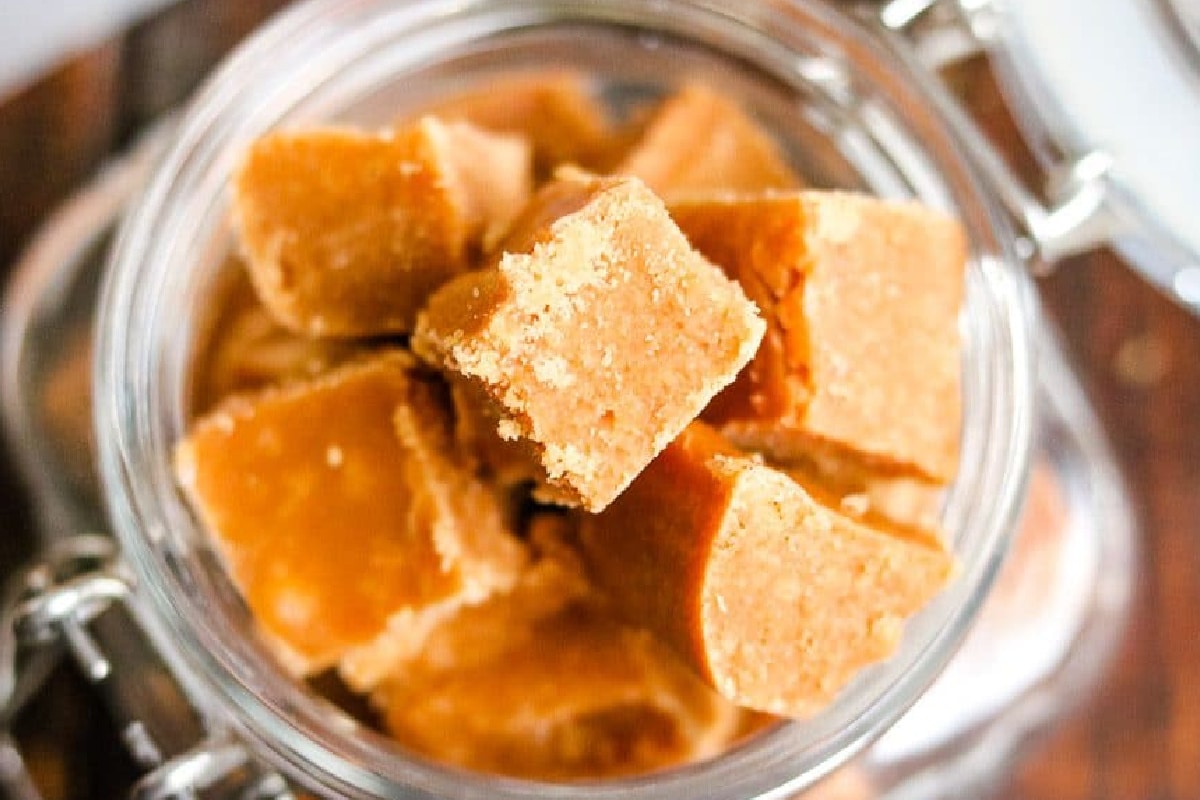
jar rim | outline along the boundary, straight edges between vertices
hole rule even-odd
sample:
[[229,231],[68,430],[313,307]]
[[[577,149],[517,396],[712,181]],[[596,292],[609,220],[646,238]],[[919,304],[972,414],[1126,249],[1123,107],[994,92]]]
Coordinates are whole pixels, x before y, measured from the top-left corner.
[[[632,779],[553,789],[558,797],[756,797],[796,791],[813,782],[856,753],[896,719],[949,660],[981,605],[1002,560],[1025,487],[1033,425],[1033,361],[1029,339],[1030,291],[1006,218],[985,187],[968,153],[905,79],[904,69],[864,27],[819,0],[757,0],[732,7],[717,0],[467,0],[417,0],[402,5],[378,0],[311,0],[276,18],[233,53],[192,103],[161,166],[121,227],[102,289],[96,335],[95,408],[100,467],[110,518],[170,647],[193,674],[205,710],[248,740],[262,757],[296,777],[343,796],[395,796],[416,791],[432,796],[524,798],[541,796],[546,784],[462,773],[385,750],[355,730],[349,734],[297,688],[269,685],[271,667],[253,647],[231,640],[214,624],[212,599],[197,587],[212,559],[201,564],[179,543],[203,536],[172,480],[169,453],[184,420],[180,405],[162,401],[185,384],[185,346],[165,338],[176,323],[170,310],[190,286],[172,267],[196,260],[194,219],[222,205],[235,151],[253,131],[275,126],[280,114],[316,97],[316,87],[353,63],[357,53],[423,35],[431,49],[452,26],[462,35],[477,35],[485,24],[525,28],[568,24],[621,25],[679,36],[735,35],[788,50],[785,33],[816,43],[812,52],[849,60],[907,125],[919,133],[954,207],[971,233],[973,259],[968,281],[966,408],[962,473],[951,492],[947,514],[974,546],[955,583],[924,613],[916,650],[874,676],[869,698],[859,698],[858,711],[803,724],[804,736],[791,723],[711,761]],[[321,114],[319,99],[305,113]]]

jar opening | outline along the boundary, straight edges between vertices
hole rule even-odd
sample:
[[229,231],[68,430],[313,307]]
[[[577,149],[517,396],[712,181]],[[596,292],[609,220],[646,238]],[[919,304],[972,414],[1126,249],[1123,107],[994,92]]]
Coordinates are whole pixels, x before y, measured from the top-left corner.
[[1026,476],[1032,414],[1032,369],[1026,327],[1026,284],[1002,215],[981,187],[970,161],[877,41],[817,0],[731,4],[707,0],[598,0],[585,4],[560,0],[436,0],[399,4],[378,0],[322,0],[295,8],[267,27],[233,56],[199,95],[180,125],[177,141],[121,231],[103,293],[97,340],[96,392],[102,473],[114,526],[163,626],[164,635],[194,676],[205,709],[255,745],[264,757],[317,791],[352,797],[395,796],[416,791],[432,796],[519,798],[545,796],[545,785],[462,774],[410,758],[282,676],[253,635],[249,618],[173,482],[170,450],[190,419],[191,363],[229,245],[227,182],[246,144],[269,129],[326,119],[372,126],[435,95],[520,67],[569,67],[598,77],[614,106],[699,76],[734,94],[786,144],[797,165],[814,185],[865,190],[887,197],[914,197],[957,214],[969,233],[972,255],[962,327],[965,344],[962,467],[943,514],[962,568],[956,583],[909,625],[902,650],[887,663],[867,670],[828,710],[809,722],[784,724],[711,761],[641,778],[553,789],[555,797],[778,797],[808,785],[853,755],[897,718],[949,659],[986,594],[1004,552]]

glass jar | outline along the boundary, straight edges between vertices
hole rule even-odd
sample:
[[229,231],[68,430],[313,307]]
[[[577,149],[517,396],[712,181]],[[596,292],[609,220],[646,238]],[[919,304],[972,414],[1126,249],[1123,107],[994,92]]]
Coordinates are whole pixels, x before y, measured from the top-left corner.
[[[214,783],[247,769],[276,790],[272,769],[300,788],[325,796],[473,798],[736,798],[781,797],[800,792],[854,757],[899,720],[951,662],[988,597],[1015,533],[1033,457],[1039,323],[1027,273],[1028,233],[987,158],[976,152],[920,67],[900,56],[880,30],[817,0],[495,0],[316,0],[279,16],[225,62],[169,134],[165,152],[122,227],[100,297],[95,332],[95,425],[103,502],[120,546],[121,566],[108,572],[131,589],[118,593],[198,712],[205,741],[161,767],[143,787],[146,796],[166,796],[181,768]],[[971,253],[964,314],[964,412],[961,469],[943,507],[943,523],[962,569],[952,585],[909,624],[899,653],[865,671],[817,718],[781,725],[712,760],[640,778],[566,787],[465,774],[414,758],[284,675],[254,636],[252,621],[172,479],[170,452],[188,422],[191,367],[230,244],[228,181],[247,143],[276,126],[331,121],[378,127],[431,99],[513,69],[571,67],[598,77],[604,98],[618,111],[687,79],[701,78],[734,95],[779,138],[808,184],[919,199],[957,215],[968,233]],[[1042,447],[1082,455],[1080,464],[1057,465],[1072,512],[1109,492],[1121,512],[1121,488],[1051,343],[1042,354],[1059,384],[1042,395],[1042,431],[1060,431]],[[1004,707],[991,707],[967,720],[957,707],[934,712],[963,725],[914,746],[872,750],[875,795],[925,774],[928,763],[963,763],[969,737],[1003,728]],[[1080,587],[1082,613],[1065,625],[1069,648],[1091,641],[1093,661],[1110,645],[1086,635],[1090,624],[1117,631],[1123,577],[1101,592],[1099,576],[1128,569],[1128,515],[1107,517],[1114,534],[1096,539],[1095,572]],[[1012,693],[1017,698],[1037,684],[1067,686],[1059,660]],[[22,423],[20,371],[7,379],[10,428]],[[151,738],[147,764],[176,754]],[[85,626],[100,614],[98,599],[74,620]],[[24,341],[29,332],[13,329],[6,339]]]

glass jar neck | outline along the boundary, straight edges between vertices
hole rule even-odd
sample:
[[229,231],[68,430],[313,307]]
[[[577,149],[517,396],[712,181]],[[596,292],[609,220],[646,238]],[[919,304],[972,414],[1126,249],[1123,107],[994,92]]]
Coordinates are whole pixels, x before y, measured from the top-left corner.
[[[987,592],[1010,535],[1027,468],[1032,415],[1032,369],[1027,329],[1026,280],[1013,251],[1012,235],[960,146],[876,38],[817,0],[729,3],[722,0],[502,0],[454,1],[320,0],[287,12],[238,50],[202,91],[181,122],[177,139],[122,230],[103,292],[98,331],[96,385],[101,464],[112,521],[170,644],[193,677],[212,715],[251,743],[264,759],[321,793],[350,797],[577,798],[738,798],[780,796],[808,785],[859,751],[902,713],[948,661]],[[206,298],[228,246],[226,182],[245,144],[274,126],[321,119],[375,125],[416,95],[503,68],[535,65],[577,68],[614,83],[649,82],[664,86],[701,74],[737,87],[798,156],[827,155],[812,167],[830,184],[896,197],[912,196],[955,213],[968,231],[972,250],[966,300],[962,466],[943,519],[963,567],[957,582],[912,624],[898,656],[863,675],[830,709],[810,721],[786,725],[710,762],[640,779],[568,788],[477,778],[408,758],[284,678],[255,639],[251,623],[173,484],[170,449],[187,424],[189,365]]]

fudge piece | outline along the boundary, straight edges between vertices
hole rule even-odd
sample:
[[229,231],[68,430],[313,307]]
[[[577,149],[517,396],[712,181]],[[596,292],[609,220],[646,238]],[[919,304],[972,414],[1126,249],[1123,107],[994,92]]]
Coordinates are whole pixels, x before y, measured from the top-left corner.
[[463,604],[477,603],[495,591],[511,588],[527,558],[526,548],[510,534],[510,498],[496,482],[477,476],[474,463],[461,457],[454,444],[456,424],[449,410],[452,404],[447,385],[438,380],[415,381],[410,402],[398,405],[393,421],[397,437],[408,456],[403,467],[410,485],[422,488],[410,510],[409,526],[417,530],[431,530],[444,567],[460,563],[466,583],[458,597],[433,609],[405,609],[389,619],[388,629],[368,645],[348,651],[338,664],[339,674],[351,688],[365,693],[396,669],[394,665],[422,647],[426,635]]
[[499,487],[510,488],[537,481],[540,473],[531,450],[520,441],[503,439],[498,432],[499,420],[492,412],[494,407],[478,387],[463,380],[451,381],[450,389],[455,421],[454,433],[455,445],[462,457],[473,465],[478,472]]
[[531,143],[535,173],[542,178],[549,176],[558,165],[571,164],[597,171],[605,171],[614,165],[621,141],[582,75],[568,70],[557,70],[513,74],[489,81],[486,85],[459,93],[424,108],[424,113],[446,121],[463,121],[492,132],[523,136]]
[[637,179],[591,179],[574,173],[543,190],[523,219],[560,216],[552,223],[528,228],[519,220],[496,267],[462,275],[435,293],[419,320],[412,344],[422,357],[473,385],[489,402],[502,438],[519,441],[538,465],[546,485],[544,499],[600,511],[727,385],[753,356],[765,327],[739,286],[690,248],[656,197]]
[[[438,461],[442,441],[429,446],[409,435],[397,436],[399,417],[419,419],[425,429],[450,437],[444,385],[416,373],[413,360],[403,353],[389,353],[341,368],[317,380],[230,401],[197,422],[175,452],[175,471],[263,632],[289,668],[300,674],[312,674],[346,657],[364,662],[361,672],[391,668],[372,648],[398,649],[388,633],[406,629],[421,614],[441,615],[462,602],[475,602],[513,582],[524,560],[523,545],[505,530],[502,506],[467,474]],[[372,676],[350,676],[361,686]]]
[[382,134],[333,129],[273,133],[253,143],[235,178],[233,212],[251,277],[264,304],[282,325],[308,335],[359,336],[409,332],[419,309],[432,291],[451,277],[466,270],[490,229],[503,229],[528,198],[531,180],[529,147],[523,140],[486,133],[462,124],[448,125],[426,118],[406,128]]
[[542,554],[510,593],[495,595],[481,605],[462,609],[427,638],[423,647],[372,695],[382,713],[385,728],[405,746],[446,763],[478,771],[543,780],[595,779],[641,773],[717,754],[738,729],[739,711],[703,684],[647,632],[622,624],[606,609],[603,599],[590,587],[573,550],[556,529],[564,520],[541,514],[534,520],[531,538]]
[[771,189],[793,189],[800,184],[776,142],[757,125],[736,103],[701,84],[688,84],[664,102],[647,124],[641,140],[614,170],[618,174],[636,176],[662,197],[670,199],[699,192],[752,192]]
[[278,324],[262,305],[253,289],[240,259],[231,259],[230,284],[221,294],[220,311],[215,316],[205,342],[195,376],[197,410],[203,413],[231,395],[259,392],[267,388],[315,378],[362,352],[362,346],[354,341],[311,337],[298,334]]
[[950,217],[923,207],[840,193],[806,192],[790,194],[683,201],[672,206],[672,215],[697,248],[738,280],[767,316],[770,331],[753,363],[706,411],[704,416],[740,446],[761,451],[782,464],[813,457],[856,459],[880,471],[919,477],[939,484],[948,481],[956,472],[960,426],[960,342],[956,319],[963,301],[966,246],[963,229]]
[[952,557],[925,539],[906,539],[868,528],[822,505],[790,477],[736,452],[727,440],[702,423],[695,423],[662,453],[605,512],[582,520],[581,541],[595,578],[627,616],[654,631],[724,697],[744,707],[791,717],[804,717],[822,709],[862,667],[889,657],[899,644],[905,619],[919,610],[944,586],[955,568]]
[[847,458],[829,457],[818,448],[813,451],[814,458],[804,458],[792,461],[780,469],[808,488],[823,503],[873,527],[903,526],[941,541],[940,520],[945,491],[944,485],[918,478],[881,472],[867,464]]

